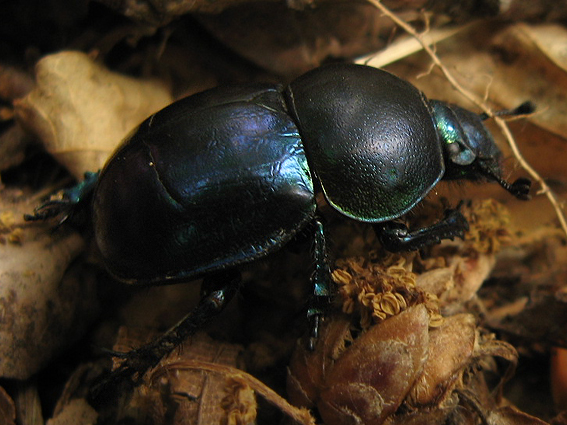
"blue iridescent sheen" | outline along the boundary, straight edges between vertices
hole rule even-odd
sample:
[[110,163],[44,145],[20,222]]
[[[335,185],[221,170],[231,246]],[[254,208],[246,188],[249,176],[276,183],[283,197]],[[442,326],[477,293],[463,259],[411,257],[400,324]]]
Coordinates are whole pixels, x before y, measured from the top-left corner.
[[254,85],[228,89],[218,89],[184,99],[148,118],[119,149],[102,172],[94,203],[94,218],[97,241],[109,270],[121,280],[166,282],[175,279],[186,279],[262,257],[289,241],[297,231],[313,218],[315,211],[313,183],[297,127],[285,110],[278,87],[269,85]]

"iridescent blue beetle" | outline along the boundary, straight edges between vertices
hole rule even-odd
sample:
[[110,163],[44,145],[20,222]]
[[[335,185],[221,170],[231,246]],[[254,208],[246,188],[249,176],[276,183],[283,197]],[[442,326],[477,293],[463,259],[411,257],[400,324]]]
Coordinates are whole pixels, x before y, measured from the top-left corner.
[[[120,146],[99,174],[67,193],[67,203],[79,202],[94,188],[92,205],[95,238],[109,271],[120,280],[137,284],[156,284],[205,277],[202,301],[186,319],[156,342],[126,355],[127,359],[120,372],[125,375],[145,370],[213,315],[222,310],[237,289],[239,280],[238,266],[278,250],[304,228],[312,223],[315,236],[314,299],[308,314],[315,323],[323,312],[318,301],[330,295],[323,224],[317,219],[316,188],[320,188],[329,204],[345,216],[373,224],[384,246],[391,251],[418,249],[425,245],[460,236],[469,228],[466,220],[458,210],[449,210],[441,221],[429,227],[410,232],[405,225],[394,221],[419,203],[441,179],[494,180],[519,199],[527,199],[531,182],[522,178],[510,185],[502,179],[500,152],[481,120],[486,117],[440,101],[429,101],[417,88],[387,72],[364,66],[338,64],[318,68],[292,81],[288,86],[253,84],[217,88],[180,100],[148,118]],[[50,203],[40,208],[34,217],[41,218],[61,212],[61,205]],[[508,113],[522,113],[523,108]]]

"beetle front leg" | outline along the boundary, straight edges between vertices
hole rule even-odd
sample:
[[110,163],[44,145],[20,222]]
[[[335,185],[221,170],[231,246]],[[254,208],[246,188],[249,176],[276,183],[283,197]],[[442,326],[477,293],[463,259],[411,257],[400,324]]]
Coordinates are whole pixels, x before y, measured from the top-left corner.
[[160,360],[178,346],[188,337],[192,335],[212,318],[220,313],[227,305],[237,292],[241,281],[241,273],[235,269],[227,269],[204,278],[202,288],[202,296],[198,305],[187,315],[160,337],[148,344],[128,352],[110,352],[113,356],[124,359],[123,363],[108,376],[104,377],[102,381],[93,388],[92,394],[95,398],[106,390],[109,384],[118,384],[132,377],[136,374],[140,377],[149,369],[156,366]]
[[324,316],[325,312],[333,293],[330,277],[331,274],[328,260],[326,242],[323,224],[319,219],[314,219],[314,226],[315,227],[313,252],[314,260],[314,270],[311,278],[311,282],[313,286],[313,292],[308,307],[307,316],[310,323],[309,349],[313,350],[318,337],[321,318]]
[[447,210],[444,218],[440,221],[430,226],[411,232],[408,229],[404,224],[395,222],[390,222],[375,224],[374,228],[383,246],[388,250],[393,252],[418,250],[425,246],[439,243],[442,239],[454,239],[455,237],[464,238],[464,232],[469,229],[468,222],[459,210],[461,203],[457,209]]
[[89,205],[87,201],[92,195],[98,179],[99,172],[85,172],[83,181],[70,188],[57,192],[57,198],[53,197],[36,208],[33,214],[24,214],[24,221],[44,221],[59,216],[59,220],[55,228],[57,228],[70,219],[82,206]]

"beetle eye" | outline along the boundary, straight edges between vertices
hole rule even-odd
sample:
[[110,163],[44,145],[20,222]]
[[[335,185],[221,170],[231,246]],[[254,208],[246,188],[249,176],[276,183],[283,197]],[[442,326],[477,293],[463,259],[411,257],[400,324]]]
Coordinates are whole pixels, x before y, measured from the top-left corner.
[[452,162],[458,165],[469,165],[475,160],[476,156],[472,151],[464,146],[464,144],[456,142],[450,142],[446,144],[447,148],[447,152],[449,153],[449,157]]
[[450,107],[443,102],[433,100],[431,103],[434,112],[434,116],[438,133],[445,147],[446,153],[448,154],[450,161],[458,165],[469,165],[476,159],[476,155],[467,142],[466,133],[461,126],[458,118]]

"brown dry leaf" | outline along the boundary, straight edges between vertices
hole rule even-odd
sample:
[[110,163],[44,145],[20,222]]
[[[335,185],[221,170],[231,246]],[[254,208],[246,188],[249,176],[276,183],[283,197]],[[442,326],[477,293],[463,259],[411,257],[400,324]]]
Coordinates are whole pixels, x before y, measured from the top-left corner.
[[526,231],[520,240],[513,246],[499,254],[497,263],[493,274],[494,284],[480,293],[486,306],[486,321],[491,327],[541,344],[567,347],[567,250],[561,233],[558,229],[543,226],[536,230]]
[[[461,85],[480,96],[487,95],[490,101],[498,107],[513,108],[528,100],[536,104],[537,110],[528,119],[543,128],[557,135],[567,135],[567,127],[563,118],[567,112],[567,74],[565,70],[565,59],[561,49],[567,42],[567,31],[563,28],[551,24],[535,25],[520,23],[508,26],[502,26],[482,22],[468,27],[454,36],[437,43],[436,50],[443,63]],[[437,71],[430,73],[430,61],[425,53],[419,53],[388,68],[396,74],[405,77],[424,91],[429,97],[459,103],[473,110],[478,109],[469,103],[447,83],[446,78]]]
[[472,315],[462,314],[448,317],[437,327],[428,326],[430,318],[426,308],[421,304],[389,318],[359,334],[349,329],[349,321],[345,315],[330,316],[323,326],[320,339],[314,351],[308,351],[303,344],[298,344],[292,358],[288,374],[288,396],[294,404],[310,408],[318,408],[326,425],[366,424],[419,424],[444,423],[450,417],[461,418],[454,423],[477,423],[479,414],[487,415],[500,402],[484,382],[481,371],[492,366],[492,357],[499,357],[507,361],[512,371],[517,361],[517,353],[511,345],[495,339],[478,328]]
[[518,29],[522,31],[531,39],[544,55],[565,71],[567,71],[567,51],[565,48],[565,44],[567,41],[567,31],[565,27],[557,24],[547,24],[543,25],[524,25],[518,26]]
[[[234,51],[265,69],[288,78],[294,77],[322,64],[327,58],[341,58],[358,56],[384,47],[394,30],[393,22],[385,17],[373,6],[364,2],[332,2],[321,4],[315,9],[308,9],[300,13],[291,9],[283,2],[278,3],[266,2],[252,2],[241,6],[231,8],[218,15],[197,15],[200,23],[217,38]],[[266,31],[266,22],[269,22],[270,30]]]
[[0,425],[16,425],[16,411],[15,406],[13,401],[10,397],[2,387],[0,387]]
[[507,108],[515,106],[526,100],[530,100],[538,106],[538,111],[529,118],[532,122],[551,132],[564,137],[567,132],[567,125],[564,118],[567,113],[567,74],[565,66],[565,46],[567,42],[567,32],[565,28],[554,25],[530,25],[522,23],[515,25],[500,33],[494,40],[492,48],[500,52],[500,56],[494,55],[492,57],[500,60],[494,64],[494,83],[490,90],[490,97],[499,104]]
[[453,281],[453,285],[450,286],[447,291],[439,295],[443,313],[449,315],[453,314],[461,310],[463,304],[473,298],[486,279],[488,278],[495,264],[495,257],[492,255],[480,255],[476,258],[455,256],[449,265],[454,270]]
[[19,125],[12,125],[5,131],[0,134],[0,171],[3,171],[20,164],[25,159],[25,150],[29,143],[31,138],[22,129]]
[[170,94],[163,84],[149,80],[140,80],[109,71],[82,52],[67,51],[43,57],[36,65],[36,88],[24,98],[14,102],[16,116],[25,128],[29,129],[43,141],[47,150],[78,179],[82,179],[84,171],[95,171],[101,168],[110,154],[124,137],[143,120],[172,101]]
[[424,272],[416,277],[416,287],[420,290],[433,295],[439,299],[439,306],[444,315],[451,315],[461,311],[464,304],[475,296],[477,292],[484,282],[489,276],[495,264],[495,259],[493,255],[476,255],[471,257],[456,255],[447,259],[448,265],[444,267],[435,268]]
[[430,316],[422,303],[375,325],[365,332],[359,334],[349,329],[349,321],[345,315],[331,316],[324,324],[315,351],[308,351],[303,343],[298,344],[292,358],[288,374],[288,395],[294,404],[310,408],[317,407],[326,425],[364,424],[417,424],[444,423],[451,414],[463,418],[470,416],[472,425],[478,418],[478,410],[468,405],[460,395],[464,391],[483,401],[478,407],[487,413],[496,401],[485,384],[482,378],[476,376],[482,367],[480,360],[492,356],[501,357],[515,364],[517,354],[511,346],[489,337],[482,337],[471,314],[461,314],[446,318],[437,328],[429,326]]
[[326,324],[322,327],[315,351],[305,350],[305,341],[298,341],[289,364],[287,376],[287,393],[289,398],[297,406],[312,408],[318,401],[320,389],[324,387],[328,372],[332,370],[333,364],[353,341],[350,329],[351,324],[347,316],[343,315],[329,318]]
[[[204,333],[199,333],[183,343],[144,376],[144,381],[136,390],[132,399],[128,401],[123,411],[124,417],[134,419],[136,423],[144,423],[149,420],[153,424],[187,424],[221,424],[228,414],[221,407],[229,387],[224,376],[193,368],[184,367],[187,360],[215,363],[237,367],[240,363],[239,357],[242,351],[240,346],[213,340]],[[126,351],[132,347],[142,345],[151,336],[145,331],[138,331],[122,328],[115,349],[121,351]]]
[[70,264],[84,249],[84,241],[77,233],[61,231],[53,235],[46,226],[30,225],[23,227],[22,214],[34,208],[28,201],[23,201],[20,193],[2,188],[0,192],[0,222],[0,236],[4,241],[0,246],[0,307],[2,314],[0,325],[0,376],[6,378],[27,379],[36,372],[64,347],[72,343],[81,335],[96,313],[97,305],[94,280],[78,268],[67,270]]
[[24,96],[33,89],[34,83],[28,74],[21,70],[4,64],[0,62],[0,172],[19,164],[24,160],[25,154],[25,150],[30,141],[30,137],[25,134],[20,126],[13,122],[13,117],[14,113],[12,108],[6,105],[13,101],[13,99]]
[[82,399],[73,399],[55,417],[47,421],[46,425],[96,425],[98,418],[98,414],[93,407],[88,404],[86,400]]
[[[532,290],[529,300],[523,298],[517,303],[511,303],[489,312],[486,320],[492,328],[502,330],[511,334],[534,339],[541,343],[567,347],[567,301],[565,296],[558,292],[553,292],[546,288],[537,288]],[[516,310],[507,310],[510,304],[519,306]]]
[[[229,7],[234,7],[242,3],[249,3],[249,0],[175,0],[98,0],[102,3],[122,13],[129,18],[152,27],[157,27],[165,25],[172,20],[188,13],[218,13]],[[311,3],[312,0],[294,0],[299,3]]]
[[525,413],[511,406],[507,406],[491,411],[488,417],[489,423],[495,425],[546,425],[547,422]]

